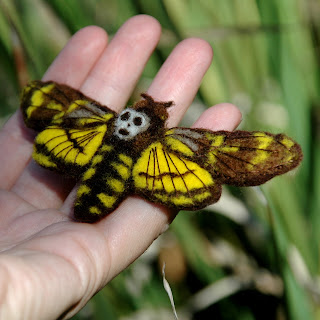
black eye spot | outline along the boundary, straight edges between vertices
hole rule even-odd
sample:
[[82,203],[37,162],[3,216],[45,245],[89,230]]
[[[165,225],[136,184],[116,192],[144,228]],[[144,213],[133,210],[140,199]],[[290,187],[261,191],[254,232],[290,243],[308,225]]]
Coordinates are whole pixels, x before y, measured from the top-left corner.
[[133,121],[136,126],[141,126],[142,122],[142,118],[140,117],[135,117]]
[[130,113],[128,112],[126,112],[120,116],[120,119],[123,121],[127,121],[130,117]]

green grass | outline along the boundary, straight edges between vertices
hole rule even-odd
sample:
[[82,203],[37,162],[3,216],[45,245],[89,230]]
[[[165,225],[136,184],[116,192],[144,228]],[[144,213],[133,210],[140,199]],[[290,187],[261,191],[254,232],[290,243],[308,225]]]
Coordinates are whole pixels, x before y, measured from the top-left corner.
[[[320,26],[316,14],[320,9],[320,1],[278,0],[244,0],[240,1],[212,0],[143,0],[137,1],[117,0],[1,0],[0,5],[0,122],[4,121],[19,106],[19,91],[27,79],[39,79],[71,35],[84,26],[94,24],[101,26],[112,36],[126,19],[140,13],[150,14],[159,20],[163,27],[163,36],[142,77],[142,81],[148,82],[156,73],[165,58],[180,40],[192,36],[203,37],[214,47],[215,59],[202,84],[197,99],[197,108],[203,108],[224,101],[235,102],[243,112],[242,128],[288,133],[301,144],[304,154],[303,164],[295,172],[274,179],[261,188],[231,188],[221,204],[196,213],[181,213],[169,229],[152,247],[149,251],[96,295],[74,319],[141,319],[143,314],[149,319],[163,319],[172,314],[169,300],[162,285],[161,264],[165,259],[167,278],[172,288],[178,313],[182,319],[316,319],[320,317],[319,302],[320,162],[319,58]],[[17,65],[17,56],[22,57],[22,61]],[[191,117],[197,113],[192,108]],[[229,215],[230,210],[236,217]],[[240,211],[244,214],[240,220]]]

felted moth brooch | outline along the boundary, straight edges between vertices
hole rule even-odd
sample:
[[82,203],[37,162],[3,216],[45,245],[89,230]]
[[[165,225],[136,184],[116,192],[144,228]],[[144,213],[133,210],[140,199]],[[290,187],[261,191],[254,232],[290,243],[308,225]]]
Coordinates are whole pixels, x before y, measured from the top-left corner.
[[46,168],[81,179],[74,205],[74,217],[81,222],[96,222],[114,210],[128,194],[137,194],[150,201],[181,210],[197,210],[215,202],[220,198],[222,183],[237,186],[252,186],[259,185],[276,176],[287,172],[297,166],[303,157],[300,146],[287,135],[255,131],[215,131],[177,127],[166,128],[165,123],[168,117],[167,109],[173,102],[158,102],[145,93],[142,100],[118,114],[81,93],[65,85],[50,82],[33,81],[24,88],[21,101],[21,107],[25,122],[28,127],[40,132],[35,139],[33,157],[38,164]]

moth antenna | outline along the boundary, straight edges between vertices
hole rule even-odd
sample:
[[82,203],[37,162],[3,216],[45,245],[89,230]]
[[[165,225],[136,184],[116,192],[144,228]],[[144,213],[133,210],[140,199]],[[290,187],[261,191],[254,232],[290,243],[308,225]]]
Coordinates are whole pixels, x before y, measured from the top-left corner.
[[172,107],[171,106],[175,103],[173,101],[170,101],[166,102],[162,102],[161,104],[166,108]]
[[145,93],[141,93],[141,95],[144,99],[153,104],[154,104],[154,103],[163,105],[166,108],[172,107],[171,106],[175,103],[172,101],[163,102],[159,101],[155,101],[149,94]]
[[140,94],[142,98],[143,97],[146,101],[147,100],[151,102],[154,102],[154,100],[149,94],[145,93],[142,93]]

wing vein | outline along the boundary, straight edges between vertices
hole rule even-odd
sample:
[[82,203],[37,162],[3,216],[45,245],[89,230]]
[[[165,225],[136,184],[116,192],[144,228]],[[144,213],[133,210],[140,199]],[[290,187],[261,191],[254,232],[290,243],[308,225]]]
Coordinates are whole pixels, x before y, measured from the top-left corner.
[[156,154],[155,156],[156,152],[156,148],[154,148],[152,149],[153,153],[153,179],[152,190],[152,194],[153,194],[155,186],[155,174],[156,176],[155,172]]
[[[166,190],[165,187],[162,176],[159,162],[158,153],[157,154],[157,163],[159,175],[159,179],[160,178],[163,189]],[[156,152],[158,152],[157,150],[156,148]],[[170,172],[170,167],[169,170]]]
[[[173,187],[176,193],[177,193],[177,191],[174,181],[173,176],[173,172],[172,174],[171,168],[169,162],[167,158],[166,152],[162,149],[163,154],[165,158],[169,172],[169,173]],[[168,155],[169,157],[169,154]],[[161,178],[162,180],[162,177]]]
[[146,178],[146,187],[148,190],[149,185],[148,180],[148,175],[150,163],[150,161],[152,150],[149,152],[147,167],[145,178]]
[[[55,97],[55,96],[45,92],[43,90],[41,87],[38,87],[38,91],[39,90],[46,96],[50,98],[50,100],[54,100],[55,101],[63,106],[65,106],[65,104],[61,101]],[[62,91],[57,87],[59,86],[55,86],[55,89],[60,92],[58,93],[60,94],[66,98],[69,103],[68,105],[70,104],[70,100],[68,96]]]
[[[187,192],[190,197],[190,192],[188,187],[184,179],[182,174],[181,174],[179,170],[172,159],[172,158],[168,152],[168,156],[171,162],[174,166],[183,182],[187,191]],[[178,156],[177,156],[179,160],[183,162],[185,164],[182,159]],[[188,170],[190,171],[187,167],[186,165],[185,165]],[[176,189],[174,185],[175,191]]]
[[[224,155],[230,158],[237,160],[241,162],[255,166],[256,165],[247,160],[237,157],[227,153],[223,152],[219,150],[217,150],[219,153]],[[217,156],[216,157],[221,161]]]
[[183,163],[189,172],[192,174],[201,182],[205,189],[207,189],[207,186],[197,174],[195,174],[193,170],[189,169],[189,168],[183,159],[180,159]]

